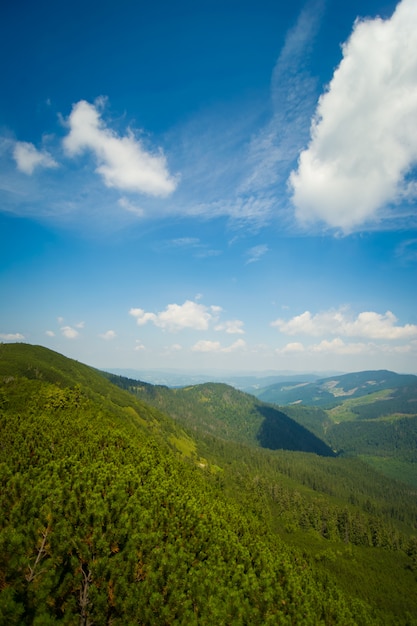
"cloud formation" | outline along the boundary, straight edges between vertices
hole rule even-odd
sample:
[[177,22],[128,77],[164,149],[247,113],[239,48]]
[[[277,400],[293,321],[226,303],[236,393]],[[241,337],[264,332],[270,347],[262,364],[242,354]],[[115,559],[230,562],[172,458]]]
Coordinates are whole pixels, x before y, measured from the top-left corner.
[[169,174],[165,157],[161,150],[155,155],[145,150],[142,142],[136,138],[131,130],[124,136],[120,137],[112,130],[107,128],[100,114],[101,100],[96,101],[95,106],[82,99],[72,107],[72,111],[68,119],[69,133],[63,140],[64,149],[69,156],[75,156],[90,150],[95,156],[98,164],[96,170],[102,177],[106,186],[132,192],[148,194],[154,196],[166,196],[173,192],[177,185],[177,180]]
[[117,336],[115,331],[113,330],[109,330],[104,333],[100,334],[99,337],[107,341],[110,340],[117,338],[115,337]]
[[139,308],[133,308],[128,312],[135,318],[139,326],[145,325],[146,323],[151,322],[156,326],[165,330],[176,331],[188,328],[196,330],[207,330],[210,322],[216,321],[221,308],[217,306],[207,306],[188,300],[181,305],[175,304],[169,304],[165,310],[157,313],[147,312]]
[[243,330],[244,322],[240,320],[230,320],[215,326],[215,331],[224,331],[230,334],[243,334],[246,332]]
[[61,331],[64,337],[68,339],[75,339],[79,336],[79,332],[74,328],[70,326],[63,326],[62,328],[61,326]]
[[226,347],[222,347],[220,342],[217,341],[203,340],[198,341],[192,348],[192,352],[198,352],[225,353],[229,353],[244,349],[246,346],[245,340],[240,339],[230,345]]
[[58,164],[48,152],[44,151],[39,151],[32,143],[26,142],[16,142],[13,151],[13,157],[19,170],[28,175],[32,175],[33,171],[38,167],[49,168],[54,168],[58,167]]
[[405,199],[410,200],[417,196],[415,183],[407,178],[417,161],[417,47],[414,42],[417,29],[417,3],[413,0],[402,0],[390,19],[357,20],[350,38],[343,46],[343,59],[335,72],[326,92],[320,97],[311,128],[311,138],[308,148],[300,154],[297,170],[292,172],[289,181],[297,218],[302,222],[321,220],[333,227],[337,227],[349,232],[368,221],[377,219],[382,208]]
[[0,340],[5,341],[20,341],[25,339],[24,335],[20,333],[0,333]]
[[387,311],[384,315],[372,311],[362,312],[355,317],[351,316],[343,309],[326,311],[313,315],[307,311],[286,321],[282,319],[275,320],[271,325],[279,329],[285,335],[296,335],[303,334],[311,336],[339,335],[349,337],[358,337],[381,340],[403,340],[417,337],[417,325],[409,324],[402,326],[396,325],[397,319],[393,312]]
[[256,262],[260,260],[268,251],[269,250],[268,245],[264,244],[260,244],[249,249],[247,252],[248,260],[247,258],[246,264],[248,264]]
[[311,0],[301,11],[295,24],[288,32],[285,41],[274,68],[271,79],[271,95],[273,114],[268,124],[257,133],[251,141],[248,159],[251,170],[241,187],[242,191],[256,193],[267,190],[280,183],[284,183],[289,174],[291,166],[298,154],[300,145],[308,140],[309,128],[309,121],[317,99],[316,82],[308,72],[305,62],[318,31],[323,8],[323,0]]

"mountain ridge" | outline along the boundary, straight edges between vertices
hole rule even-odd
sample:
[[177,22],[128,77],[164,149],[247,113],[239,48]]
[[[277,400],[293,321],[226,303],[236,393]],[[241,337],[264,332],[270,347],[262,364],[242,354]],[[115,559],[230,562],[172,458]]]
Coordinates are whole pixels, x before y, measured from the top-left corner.
[[322,378],[312,382],[289,381],[284,384],[278,383],[253,392],[259,399],[281,405],[301,403],[311,406],[325,406],[336,403],[341,399],[346,397],[357,398],[374,392],[391,388],[417,384],[417,376],[412,374],[400,374],[387,370],[365,370],[363,371]]

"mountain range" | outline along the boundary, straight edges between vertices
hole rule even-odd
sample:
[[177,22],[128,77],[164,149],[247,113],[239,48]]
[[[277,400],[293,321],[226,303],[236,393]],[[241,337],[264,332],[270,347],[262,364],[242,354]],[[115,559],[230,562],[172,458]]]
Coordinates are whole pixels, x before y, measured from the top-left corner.
[[[417,573],[417,490],[412,484],[390,478],[358,456],[353,448],[348,453],[320,437],[320,416],[333,421],[322,407],[277,407],[222,383],[208,383],[175,389],[104,373],[39,346],[0,343],[0,511],[0,623],[9,624],[224,624],[344,624],[416,625],[417,601],[414,592]],[[340,425],[392,423],[401,431],[403,418],[393,415],[388,419],[361,417],[339,421]],[[410,438],[409,453],[408,465],[415,462],[415,439]],[[316,434],[305,423],[316,422]],[[343,403],[326,411],[342,410]],[[309,419],[299,415],[311,411]]]

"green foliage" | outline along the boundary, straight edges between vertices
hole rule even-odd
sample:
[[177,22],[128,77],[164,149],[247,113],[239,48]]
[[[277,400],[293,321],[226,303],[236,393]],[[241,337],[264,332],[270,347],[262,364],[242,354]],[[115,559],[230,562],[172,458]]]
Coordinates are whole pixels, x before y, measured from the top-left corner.
[[[309,406],[329,407],[338,405],[346,399],[360,398],[384,390],[395,390],[395,395],[399,398],[407,396],[416,403],[415,391],[417,383],[417,377],[412,375],[401,375],[384,370],[367,371],[341,375],[310,382],[302,382],[298,381],[273,384],[256,392],[257,397],[264,401],[280,405],[286,405],[296,403],[302,403]],[[414,395],[409,396],[410,391],[402,387],[414,389]],[[410,412],[416,412],[415,408]]]
[[193,432],[205,432],[226,440],[273,449],[285,449],[314,452],[321,455],[332,456],[333,452],[325,443],[308,430],[276,408],[258,401],[252,396],[227,385],[218,383],[207,383],[173,390],[163,386],[154,386],[110,374],[105,374],[111,381],[134,394],[138,397],[174,417],[176,421]]
[[[21,345],[0,350],[0,623],[14,625],[85,624],[177,624],[192,625],[295,624],[318,625],[417,624],[409,615],[417,614],[417,601],[412,591],[415,580],[415,494],[375,472],[369,474],[357,459],[323,457],[302,452],[276,451],[230,441],[206,432],[217,410],[210,394],[217,395],[217,387],[183,390],[196,396],[200,404],[213,410],[202,429],[190,420],[192,436],[157,409],[162,393],[154,388],[155,406],[150,406],[112,384],[96,371],[39,348]],[[234,404],[232,391],[222,387],[223,418]],[[229,430],[233,437],[238,424],[238,412],[231,415]],[[183,393],[166,394],[175,410],[174,397]]]

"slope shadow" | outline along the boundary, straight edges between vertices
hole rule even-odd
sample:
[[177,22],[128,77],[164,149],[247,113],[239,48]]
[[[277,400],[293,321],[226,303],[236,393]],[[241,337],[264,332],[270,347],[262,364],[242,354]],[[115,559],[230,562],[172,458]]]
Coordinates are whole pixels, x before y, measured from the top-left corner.
[[257,434],[257,440],[261,447],[273,450],[282,449],[296,451],[311,452],[323,456],[337,456],[330,447],[308,430],[280,411],[272,407],[260,405],[256,405],[257,412],[262,415],[264,419]]

